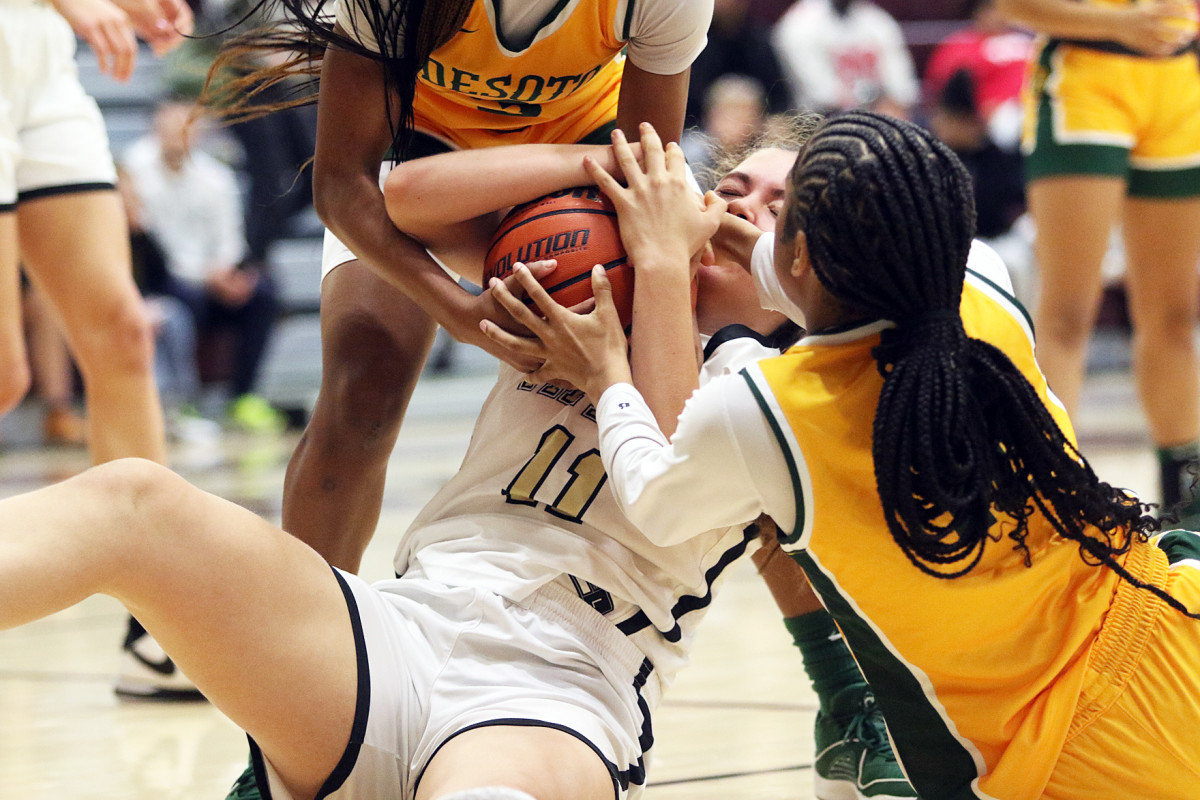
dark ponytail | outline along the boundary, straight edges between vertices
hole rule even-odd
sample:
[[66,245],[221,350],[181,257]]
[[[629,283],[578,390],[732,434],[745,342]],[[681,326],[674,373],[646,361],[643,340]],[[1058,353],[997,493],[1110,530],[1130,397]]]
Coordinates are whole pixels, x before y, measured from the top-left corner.
[[[334,31],[334,0],[254,0],[230,30],[246,26],[250,20],[265,18],[279,21],[240,33],[225,43],[210,70],[203,102],[218,109],[229,122],[250,119],[275,110],[311,103],[316,99],[320,67],[326,48],[335,47],[378,62],[384,72],[384,92],[380,99],[392,124],[392,155],[402,160],[409,144],[413,127],[413,108],[418,76],[432,53],[458,33],[469,13],[474,0],[340,0],[358,7],[368,31],[348,31],[349,36]],[[286,100],[267,103],[255,102],[262,93],[273,86],[287,86]],[[379,52],[371,51],[356,40],[366,32],[378,43]]]
[[884,381],[873,424],[873,454],[877,487],[890,533],[913,565],[941,579],[961,576],[978,565],[998,515],[1010,518],[1007,537],[1029,564],[1028,519],[1037,512],[1060,534],[1077,543],[1086,562],[1107,565],[1130,583],[1149,590],[1186,614],[1178,600],[1130,575],[1117,558],[1158,526],[1145,505],[1128,493],[1101,482],[1059,427],[1033,386],[1001,350],[965,334],[959,309],[975,221],[971,178],[955,155],[926,131],[908,122],[869,112],[852,112],[829,119],[804,148],[792,173],[792,193],[781,231],[786,240],[804,232],[814,272],[825,289],[847,308],[865,317],[894,321],[873,353]]

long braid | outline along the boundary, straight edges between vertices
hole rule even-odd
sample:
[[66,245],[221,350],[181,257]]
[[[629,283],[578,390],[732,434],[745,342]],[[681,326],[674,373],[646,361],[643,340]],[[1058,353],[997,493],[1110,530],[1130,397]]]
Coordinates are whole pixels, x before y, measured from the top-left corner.
[[959,309],[975,221],[970,175],[949,149],[915,125],[871,112],[852,112],[830,119],[809,141],[792,172],[792,192],[781,234],[789,240],[803,231],[814,271],[824,288],[854,314],[894,321],[873,353],[884,380],[873,423],[873,457],[878,492],[891,535],[913,565],[938,578],[960,577],[978,565],[993,528],[1003,527],[1011,544],[1029,563],[1028,524],[1031,515],[1043,515],[1058,534],[1077,543],[1085,562],[1106,565],[1135,586],[1146,589],[1189,616],[1200,618],[1165,592],[1133,577],[1117,558],[1158,526],[1146,506],[1129,494],[1100,481],[1058,425],[1032,385],[1004,353],[988,343],[966,336]]
[[[203,102],[218,108],[228,121],[238,121],[314,101],[320,67],[326,48],[335,47],[380,63],[384,76],[383,102],[391,125],[393,156],[403,160],[413,131],[413,108],[418,77],[433,52],[460,31],[475,0],[340,0],[355,4],[368,30],[350,30],[347,35],[335,31],[333,24],[335,0],[252,0],[243,16],[230,27],[239,27],[254,17],[279,18],[282,22],[240,33],[222,48],[210,71]],[[264,89],[281,84],[292,86],[287,101],[265,104],[253,102]],[[360,34],[369,35],[380,47],[377,53],[356,41]],[[260,67],[258,60],[270,53],[284,56]],[[237,76],[227,82],[215,79],[231,71]]]

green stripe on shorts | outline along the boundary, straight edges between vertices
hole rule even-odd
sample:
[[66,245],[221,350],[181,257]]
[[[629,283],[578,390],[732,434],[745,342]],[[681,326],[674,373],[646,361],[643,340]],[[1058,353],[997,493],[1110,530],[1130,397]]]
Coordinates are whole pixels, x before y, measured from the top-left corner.
[[1131,170],[1128,187],[1128,195],[1145,198],[1192,198],[1200,196],[1200,167],[1175,170]]
[[[1042,177],[1066,175],[1102,175],[1126,178],[1129,173],[1129,149],[1121,146],[1071,143],[1061,143],[1055,140],[1052,97],[1044,88],[1045,79],[1038,90],[1034,147],[1024,157],[1025,178],[1028,182]],[[1053,56],[1059,44],[1052,42],[1041,51],[1039,59],[1039,74],[1045,78],[1052,74]]]
[[1172,530],[1161,534],[1156,540],[1157,546],[1165,552],[1171,565],[1186,560],[1200,560],[1200,534],[1185,530]]

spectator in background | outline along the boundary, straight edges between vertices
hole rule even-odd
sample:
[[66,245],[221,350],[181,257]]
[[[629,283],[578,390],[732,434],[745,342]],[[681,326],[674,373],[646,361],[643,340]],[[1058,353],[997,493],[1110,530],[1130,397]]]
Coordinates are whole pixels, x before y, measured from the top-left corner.
[[763,132],[766,118],[766,99],[760,85],[756,80],[742,75],[730,74],[721,77],[709,87],[703,99],[702,127],[685,130],[681,145],[693,170],[698,174],[712,168],[715,154],[741,151],[750,141]]
[[[266,264],[272,244],[294,232],[296,216],[312,207],[312,178],[309,164],[314,154],[316,135],[316,106],[282,108],[272,113],[252,119],[231,118],[227,129],[243,152],[238,167],[247,179],[244,226],[247,250],[246,261],[258,267]],[[197,9],[197,35],[189,39],[166,60],[165,83],[172,95],[199,99],[218,49],[229,39],[236,25],[239,31],[271,21],[280,11],[256,6],[246,0],[192,0]],[[295,88],[295,82],[287,81],[281,84],[256,87],[261,103],[283,102]],[[238,75],[236,70],[225,68],[212,78],[218,86]],[[252,60],[240,67],[246,71],[264,65],[262,60]],[[320,225],[314,214],[314,235],[320,234]]]
[[692,65],[684,127],[702,126],[709,90],[723,77],[734,74],[756,81],[765,100],[767,114],[777,114],[789,111],[792,101],[791,92],[770,42],[771,30],[769,25],[749,14],[750,0],[715,0],[713,18],[708,34],[708,43]]
[[145,215],[132,179],[125,170],[118,168],[118,190],[124,206],[129,229],[129,239],[134,278],[145,299],[155,334],[155,375],[163,405],[168,435],[176,441],[203,444],[212,443],[220,433],[220,426],[199,413],[201,383],[197,357],[196,321],[189,307],[177,297],[167,294],[171,281],[166,255],[158,241],[145,228]]
[[1018,150],[1022,116],[1020,95],[1026,67],[1033,45],[1032,36],[1026,32],[1014,29],[997,9],[995,0],[971,0],[969,7],[971,25],[946,37],[934,50],[926,66],[922,89],[925,102],[931,107],[937,104],[949,79],[961,70],[966,70],[973,82],[975,107],[988,126],[990,138],[1000,147],[1007,150]]
[[945,82],[930,112],[929,125],[932,132],[956,153],[969,172],[973,183],[977,216],[977,236],[997,250],[1008,267],[1013,280],[1015,295],[1030,309],[1034,300],[1034,283],[1032,251],[1032,233],[1028,224],[1018,225],[1018,220],[1024,215],[1026,207],[1022,158],[1019,152],[998,146],[991,136],[988,124],[977,103],[979,92],[969,71],[965,68],[957,71]]
[[907,119],[919,98],[919,86],[913,61],[898,23],[884,10],[869,0],[798,0],[780,19],[773,30],[772,43],[793,91],[794,105],[798,108],[825,113],[861,108],[867,108]]
[[254,392],[263,355],[274,325],[277,308],[276,291],[267,271],[243,263],[246,252],[242,220],[242,205],[234,170],[193,146],[198,119],[194,102],[166,102],[155,113],[153,133],[131,145],[122,161],[144,210],[144,226],[161,245],[166,256],[168,274],[161,293],[180,299],[191,310],[199,337],[218,327],[233,327],[236,340],[226,417],[230,423],[252,433],[280,432],[285,426],[285,417]]

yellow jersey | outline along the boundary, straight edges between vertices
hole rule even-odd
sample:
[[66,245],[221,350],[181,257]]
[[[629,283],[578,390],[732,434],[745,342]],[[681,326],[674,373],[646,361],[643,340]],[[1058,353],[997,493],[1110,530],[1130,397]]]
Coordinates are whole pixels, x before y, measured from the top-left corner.
[[[801,565],[843,631],[882,707],[904,768],[921,796],[944,798],[987,797],[1008,799],[1040,797],[1070,729],[1090,653],[1121,581],[1113,571],[1084,564],[1076,544],[1057,536],[1039,514],[1030,518],[1027,542],[1033,559],[1030,568],[1005,534],[1005,522],[997,521],[981,561],[967,576],[941,580],[916,568],[890,536],[876,489],[872,451],[872,423],[883,379],[870,352],[879,342],[880,323],[858,329],[807,337],[788,351],[743,372],[785,452],[796,497],[797,521],[783,545]],[[981,275],[969,274],[960,309],[967,334],[987,341],[1002,350],[1028,379],[1069,438],[1074,436],[1065,412],[1051,395],[1035,361],[1031,325],[1020,306]],[[1137,571],[1151,546],[1137,545],[1125,565]]]
[[[616,23],[618,0],[582,0],[566,19],[549,33],[559,8],[544,20],[542,26],[519,42],[508,39],[490,12],[487,0],[476,0],[460,33],[433,53],[419,76],[414,108],[416,127],[462,148],[532,142],[576,142],[615,119],[628,29],[618,30]],[[631,23],[627,13],[623,23]]]

